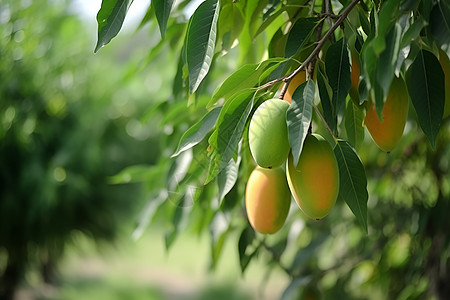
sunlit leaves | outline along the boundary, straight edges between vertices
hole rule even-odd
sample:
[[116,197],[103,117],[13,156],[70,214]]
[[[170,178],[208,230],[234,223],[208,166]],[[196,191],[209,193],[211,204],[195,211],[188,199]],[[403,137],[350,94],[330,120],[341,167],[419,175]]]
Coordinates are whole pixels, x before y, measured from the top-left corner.
[[217,88],[208,104],[208,107],[213,105],[221,98],[227,99],[236,94],[243,91],[252,88],[256,85],[260,83],[261,77],[267,69],[272,70],[278,66],[280,62],[285,60],[278,58],[273,58],[257,64],[248,64],[243,66],[231,75]]
[[102,47],[110,42],[119,32],[121,28],[125,18],[127,11],[133,0],[103,0],[101,8],[97,14],[98,30],[98,37],[97,44],[95,48],[94,52],[96,52]]
[[180,140],[176,152],[171,156],[173,157],[177,156],[182,152],[192,147],[201,142],[208,133],[214,126],[220,113],[221,107],[216,107],[210,111],[199,121],[186,131],[183,135]]
[[191,93],[195,92],[202,81],[207,74],[211,65],[215,47],[218,15],[220,6],[217,0],[207,0],[200,5],[191,17],[186,35],[186,53],[187,65],[189,72],[189,88]]
[[407,79],[407,84],[410,96],[418,117],[419,123],[423,131],[434,148],[436,140],[440,127],[444,108],[445,96],[444,92],[445,88],[444,83],[444,73],[437,58],[430,52],[426,50],[421,50],[408,70]]
[[230,160],[227,166],[219,173],[217,178],[219,199],[220,201],[228,194],[235,184],[238,178],[238,172],[241,158],[239,156],[236,162],[234,159],[230,159]]
[[301,151],[303,147],[303,143],[308,132],[312,117],[312,107],[315,89],[314,82],[310,79],[298,87],[297,88],[292,97],[292,101],[286,113],[286,117],[287,121],[289,142],[291,147],[294,160],[294,166],[297,166]]
[[227,101],[220,113],[215,130],[211,135],[209,139],[209,153],[211,159],[207,178],[205,183],[209,182],[213,179],[226,167],[233,156],[236,150],[243,133],[244,127],[253,106],[253,99],[252,94],[255,92],[249,91],[238,95]]

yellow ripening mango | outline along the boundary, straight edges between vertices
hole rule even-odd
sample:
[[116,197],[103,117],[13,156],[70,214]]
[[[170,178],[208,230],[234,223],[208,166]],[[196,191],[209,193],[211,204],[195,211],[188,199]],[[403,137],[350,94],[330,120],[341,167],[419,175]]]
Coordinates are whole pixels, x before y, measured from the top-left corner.
[[332,149],[328,142],[324,138],[317,134],[310,134],[305,139],[297,167],[295,168],[292,155],[288,157],[286,170],[289,188],[294,198],[301,209],[306,215],[314,219],[321,219],[327,215],[335,205],[339,190],[339,174],[338,165]]
[[444,72],[445,80],[444,79],[445,87],[445,101],[443,118],[450,116],[450,60],[446,53],[441,49],[439,49],[439,61]]
[[380,120],[377,114],[373,102],[367,113],[365,119],[365,124],[372,138],[379,148],[388,153],[394,149],[402,137],[407,118],[409,101],[408,100],[408,93],[406,85],[403,79],[395,77],[392,82],[382,111],[383,121]]
[[248,180],[246,187],[245,202],[248,219],[252,227],[257,231],[264,234],[271,234],[277,232],[284,224],[288,214],[290,205],[291,197],[285,174],[282,168],[266,169],[257,166],[252,172]]
[[293,77],[289,84],[285,94],[283,98],[285,100],[289,103],[291,103],[292,99],[292,96],[297,88],[299,86],[306,81],[306,73],[305,71],[301,71]]
[[252,155],[255,161],[260,167],[267,168],[273,168],[281,166],[286,160],[290,150],[290,146],[288,138],[288,132],[286,120],[286,112],[289,106],[287,102],[275,98],[266,101],[261,104],[255,112],[251,120],[249,128],[249,144]]

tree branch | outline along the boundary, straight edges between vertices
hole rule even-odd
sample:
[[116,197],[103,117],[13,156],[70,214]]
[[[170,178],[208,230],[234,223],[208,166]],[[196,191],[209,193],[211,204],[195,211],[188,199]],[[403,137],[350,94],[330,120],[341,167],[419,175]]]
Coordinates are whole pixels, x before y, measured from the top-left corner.
[[339,19],[333,25],[327,32],[319,42],[315,48],[304,62],[299,67],[289,74],[279,78],[273,80],[259,87],[258,89],[263,89],[268,88],[272,86],[277,83],[282,81],[286,83],[289,83],[295,75],[304,70],[309,63],[318,55],[321,49],[325,43],[332,35],[337,28],[343,23],[347,16],[360,0],[353,0],[345,9],[340,15]]

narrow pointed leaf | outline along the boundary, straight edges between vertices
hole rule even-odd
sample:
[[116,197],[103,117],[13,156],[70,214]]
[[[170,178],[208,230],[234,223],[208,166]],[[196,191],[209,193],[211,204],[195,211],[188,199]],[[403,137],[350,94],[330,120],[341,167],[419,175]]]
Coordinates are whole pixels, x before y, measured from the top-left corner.
[[358,155],[354,149],[347,141],[339,140],[334,149],[334,153],[339,167],[339,197],[343,198],[366,232],[368,231],[367,218],[367,204],[368,198],[367,185],[367,181],[364,167]]
[[357,150],[362,143],[364,139],[364,128],[363,124],[365,116],[363,110],[359,108],[355,105],[353,101],[348,101],[347,106],[345,117],[345,126],[348,140]]
[[400,49],[402,49],[407,46],[414,40],[418,37],[423,27],[427,25],[427,23],[423,17],[419,16],[417,20],[414,21],[414,22],[407,30],[403,35],[401,40]]
[[239,239],[238,243],[239,261],[240,259],[241,272],[244,273],[244,272],[252,258],[255,255],[256,251],[255,251],[250,254],[247,253],[247,249],[253,242],[256,236],[255,232],[252,227],[248,226],[242,232]]
[[318,23],[319,19],[317,18],[299,18],[293,26],[289,32],[285,50],[285,57],[290,57],[296,54],[300,50],[301,50],[308,40],[315,28]]
[[324,116],[325,120],[332,131],[335,132],[337,125],[337,119],[335,111],[332,102],[332,93],[333,95],[332,89],[328,83],[326,76],[321,72],[323,71],[318,67],[317,74],[317,80],[319,92],[320,99],[322,106]]
[[153,4],[155,10],[155,14],[158,21],[160,32],[162,37],[164,39],[167,26],[167,24],[170,14],[173,3],[173,0],[152,0],[150,4]]
[[243,132],[245,124],[250,114],[253,104],[253,91],[247,91],[234,97],[226,102],[220,113],[215,130],[211,135],[209,139],[210,163],[208,174],[205,184],[209,183],[213,179],[226,167],[234,155]]
[[275,69],[285,59],[277,58],[272,58],[274,59],[269,59],[261,63],[244,65],[228,77],[222,84],[219,88],[217,88],[207,106],[210,107],[216,103],[221,97],[227,99],[243,90],[247,89],[252,88],[259,83],[261,79],[261,75],[267,70]]
[[217,184],[218,182],[219,196],[219,201],[223,201],[221,200],[228,194],[235,184],[237,180],[238,176],[238,172],[240,163],[240,158],[239,156],[236,162],[233,158],[230,160],[228,164],[218,175]]
[[102,47],[110,42],[119,32],[121,28],[125,18],[127,11],[133,0],[103,0],[101,7],[97,15],[98,31],[98,37],[97,44],[95,48],[94,52],[96,52]]
[[217,0],[205,0],[197,9],[191,17],[186,37],[186,47],[187,63],[189,74],[189,83],[190,93],[194,93],[208,72],[211,65],[215,47],[217,22],[219,13],[219,4]]
[[286,113],[286,118],[288,129],[288,133],[289,141],[294,159],[294,164],[296,167],[303,147],[303,143],[306,137],[312,118],[312,105],[314,96],[315,88],[314,82],[310,79],[302,84],[294,91],[291,104]]
[[333,96],[332,101],[334,105],[336,115],[341,109],[345,108],[345,99],[350,89],[351,85],[351,81],[350,64],[349,60],[347,46],[345,40],[341,39],[333,44],[328,48],[325,60],[326,70],[326,74],[328,78],[329,83],[333,90]]
[[216,107],[207,113],[202,119],[187,130],[182,136],[179,142],[177,149],[172,157],[178,156],[182,152],[186,150],[191,148],[201,142],[207,134],[214,126],[220,113],[221,107]]
[[413,105],[418,116],[419,123],[423,131],[429,140],[434,149],[435,143],[440,127],[443,114],[445,99],[445,92],[444,73],[438,60],[432,53],[426,50],[421,50],[408,70],[407,79],[407,84],[409,92]]

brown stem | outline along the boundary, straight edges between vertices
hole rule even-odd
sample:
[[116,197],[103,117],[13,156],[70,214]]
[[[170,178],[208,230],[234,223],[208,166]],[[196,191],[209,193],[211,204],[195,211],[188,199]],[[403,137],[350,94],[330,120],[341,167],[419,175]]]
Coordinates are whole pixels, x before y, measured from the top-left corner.
[[315,48],[304,62],[299,67],[289,74],[279,78],[273,80],[259,87],[258,89],[263,89],[268,88],[281,81],[288,83],[292,78],[300,72],[304,70],[307,65],[316,57],[325,43],[339,26],[343,23],[347,16],[354,7],[361,0],[353,0],[345,9],[340,15],[339,19],[336,22],[327,32],[319,42]]

